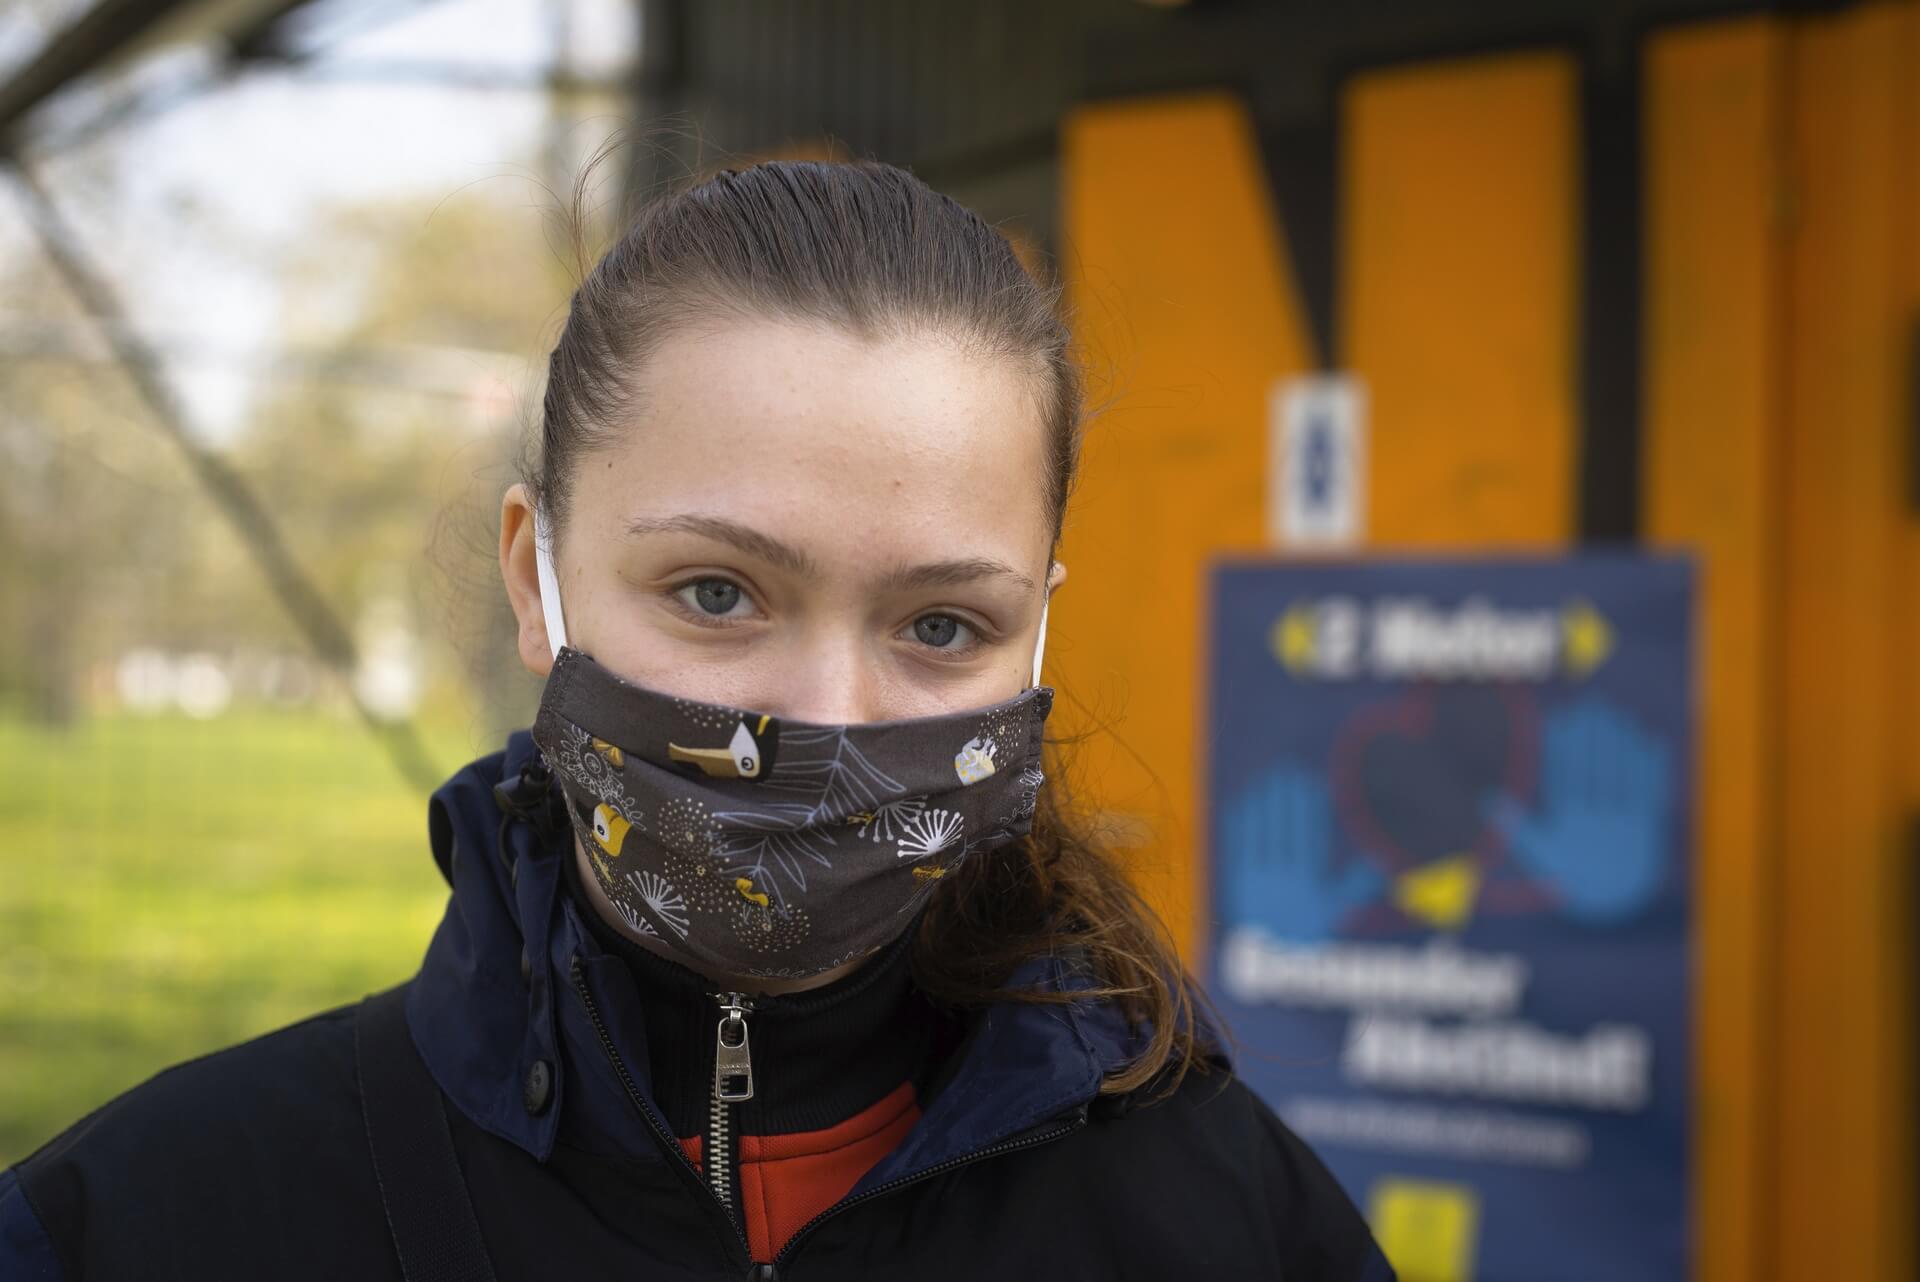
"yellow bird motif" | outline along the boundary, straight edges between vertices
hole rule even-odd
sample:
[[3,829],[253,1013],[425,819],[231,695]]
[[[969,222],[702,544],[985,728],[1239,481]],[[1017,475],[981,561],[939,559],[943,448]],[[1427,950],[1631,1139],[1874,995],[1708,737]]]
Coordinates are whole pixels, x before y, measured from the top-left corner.
[[621,769],[624,765],[624,755],[621,749],[617,746],[599,738],[592,738],[590,742],[593,749],[599,755],[614,769]]
[[996,770],[995,760],[996,744],[991,737],[982,736],[969,740],[954,758],[956,773],[962,784],[969,785],[991,776]]
[[670,760],[692,765],[709,776],[720,777],[757,778],[763,770],[765,755],[756,737],[765,733],[772,718],[762,714],[755,729],[750,730],[744,721],[738,723],[728,745],[723,748],[689,748],[669,742],[668,748]]
[[610,856],[618,857],[631,826],[629,822],[610,806],[603,803],[596,807],[593,816],[593,831],[596,843]]
[[763,892],[759,892],[754,889],[754,884],[750,878],[740,877],[735,879],[735,887],[739,894],[745,899],[764,909],[768,908],[770,904],[769,896]]

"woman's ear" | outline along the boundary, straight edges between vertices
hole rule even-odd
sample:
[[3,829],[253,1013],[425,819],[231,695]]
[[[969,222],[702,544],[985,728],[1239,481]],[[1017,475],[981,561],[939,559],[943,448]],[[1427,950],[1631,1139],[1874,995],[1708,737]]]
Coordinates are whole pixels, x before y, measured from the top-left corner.
[[552,667],[552,655],[539,585],[536,557],[534,508],[524,484],[515,484],[508,489],[503,499],[499,556],[502,574],[509,601],[517,620],[517,649],[524,665],[534,674],[544,677]]
[[1067,569],[1064,564],[1056,560],[1052,562],[1046,585],[1046,594],[1048,598],[1063,584],[1067,577]]

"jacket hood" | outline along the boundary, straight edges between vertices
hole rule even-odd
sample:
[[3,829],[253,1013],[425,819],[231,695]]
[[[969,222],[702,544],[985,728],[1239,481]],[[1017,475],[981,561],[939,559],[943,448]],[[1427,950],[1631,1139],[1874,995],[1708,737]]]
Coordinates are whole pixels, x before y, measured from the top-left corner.
[[[570,1145],[635,1160],[667,1160],[607,1054],[613,1050],[640,1094],[652,1104],[641,993],[626,963],[602,951],[563,888],[561,859],[572,848],[563,799],[528,731],[512,733],[504,750],[471,762],[433,793],[428,813],[433,855],[453,892],[407,1000],[408,1025],[423,1059],[448,1098],[477,1125],[544,1161],[563,1134]],[[855,1190],[907,1176],[986,1147],[1093,1101],[1104,1075],[1122,1066],[1141,1044],[1111,1002],[1047,1004],[1009,1000],[972,1012],[949,1077],[903,1142],[860,1181]],[[1031,963],[1010,979],[1010,986],[1069,991],[1088,983],[1059,957]],[[590,1016],[581,988],[591,995],[598,1026]]]

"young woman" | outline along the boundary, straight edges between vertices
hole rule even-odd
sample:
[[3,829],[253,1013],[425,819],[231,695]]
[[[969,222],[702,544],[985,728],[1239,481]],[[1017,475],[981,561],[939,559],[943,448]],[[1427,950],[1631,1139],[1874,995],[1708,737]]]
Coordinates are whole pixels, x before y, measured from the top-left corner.
[[1055,555],[1075,466],[1081,395],[1056,301],[980,218],[884,165],[776,163],[723,174],[648,207],[578,289],[551,363],[537,467],[505,495],[499,555],[524,663],[548,679],[535,725],[442,786],[429,808],[433,852],[454,893],[418,976],[400,988],[170,1071],[101,1109],[0,1178],[0,1275],[7,1278],[518,1279],[1276,1278],[1352,1282],[1391,1276],[1357,1212],[1309,1151],[1232,1075],[1163,932],[1114,866],[1069,827],[1045,779],[1041,736],[1053,693],[1039,684],[1048,601],[1067,579]]

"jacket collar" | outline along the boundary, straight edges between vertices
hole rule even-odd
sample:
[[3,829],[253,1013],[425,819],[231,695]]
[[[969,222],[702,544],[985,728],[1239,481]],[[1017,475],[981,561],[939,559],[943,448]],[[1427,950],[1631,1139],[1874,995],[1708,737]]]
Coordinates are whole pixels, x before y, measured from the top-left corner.
[[[520,730],[501,751],[472,762],[435,791],[428,810],[433,853],[453,892],[407,1000],[408,1022],[424,1061],[447,1096],[473,1123],[545,1161],[563,1133],[569,1144],[641,1160],[663,1156],[608,1054],[609,1045],[638,1092],[652,1105],[641,994],[627,965],[602,951],[562,890],[561,853],[567,844],[564,805],[528,733]],[[903,1143],[861,1181],[861,1187],[892,1181],[981,1149],[1093,1100],[1104,1075],[1122,1065],[1139,1044],[1111,1003],[1078,1002],[1059,1005],[1006,1001],[973,1012],[949,1077]],[[1032,962],[1009,984],[1064,990],[1085,985],[1060,958]],[[595,1024],[576,985],[586,986],[600,1020]]]

